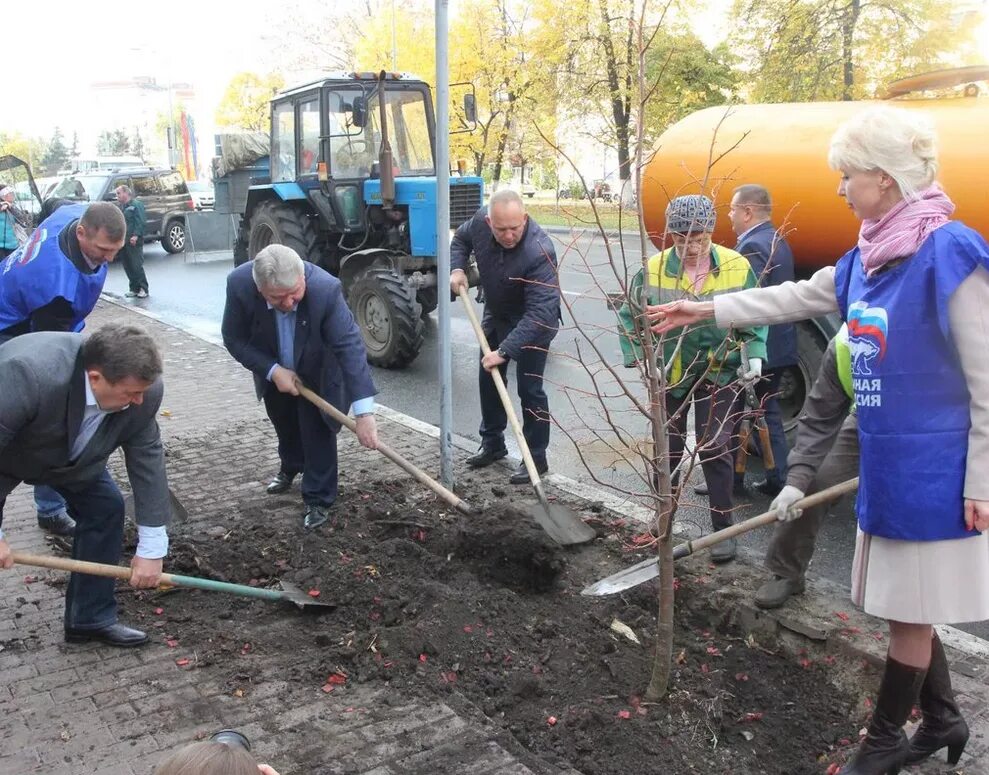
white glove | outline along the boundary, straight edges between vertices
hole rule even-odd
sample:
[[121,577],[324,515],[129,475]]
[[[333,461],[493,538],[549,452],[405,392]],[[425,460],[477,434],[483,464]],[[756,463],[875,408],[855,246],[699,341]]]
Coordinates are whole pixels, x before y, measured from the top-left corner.
[[771,503],[770,510],[776,512],[777,519],[780,521],[792,521],[797,519],[802,515],[803,510],[799,508],[794,508],[793,504],[805,497],[804,492],[795,487],[790,485],[786,485]]
[[747,369],[744,365],[739,367],[737,374],[740,382],[745,390],[753,386],[762,375],[762,359],[758,358],[749,358]]

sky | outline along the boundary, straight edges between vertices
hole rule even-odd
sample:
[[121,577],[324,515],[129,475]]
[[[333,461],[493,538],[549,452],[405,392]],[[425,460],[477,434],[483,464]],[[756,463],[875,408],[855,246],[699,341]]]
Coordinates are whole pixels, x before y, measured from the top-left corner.
[[[172,0],[167,7],[153,3],[122,4],[105,0],[91,0],[85,3],[58,4],[57,23],[47,24],[36,19],[37,5],[27,2],[4,3],[2,48],[7,64],[0,129],[48,137],[56,124],[72,127],[74,113],[85,112],[89,85],[95,81],[151,76],[164,85],[170,81],[193,83],[201,105],[215,107],[232,75],[245,70],[263,71],[277,64],[283,52],[268,32],[296,13],[318,13],[321,8],[364,5],[358,0],[237,0],[233,3],[214,0]],[[692,16],[704,41],[711,45],[730,32],[729,0],[708,0],[706,12]],[[983,51],[989,63],[989,20],[979,32]],[[456,14],[456,0],[451,0],[449,13]],[[989,8],[989,0],[981,0],[983,7]]]

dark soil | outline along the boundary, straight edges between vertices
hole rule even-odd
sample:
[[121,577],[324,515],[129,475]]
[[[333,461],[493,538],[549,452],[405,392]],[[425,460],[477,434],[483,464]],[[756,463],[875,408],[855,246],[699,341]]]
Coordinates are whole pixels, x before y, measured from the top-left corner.
[[[861,725],[855,701],[831,682],[833,668],[792,655],[774,654],[732,628],[729,613],[711,609],[704,580],[721,572],[700,564],[701,573],[681,575],[677,600],[675,657],[669,698],[651,705],[640,697],[648,681],[654,637],[655,586],[649,583],[618,597],[586,599],[578,591],[588,583],[646,555],[622,550],[621,526],[590,510],[582,513],[601,533],[593,544],[563,549],[550,542],[528,518],[504,504],[467,518],[451,511],[406,482],[347,487],[334,509],[335,521],[308,535],[301,530],[297,491],[280,498],[238,493],[237,509],[218,511],[213,521],[175,525],[169,571],[267,587],[287,580],[337,607],[316,615],[265,602],[194,591],[122,594],[127,621],[142,620],[176,648],[175,655],[196,654],[186,669],[218,671],[233,691],[247,692],[269,679],[345,691],[348,684],[369,682],[479,710],[544,763],[568,764],[585,775],[664,773],[824,773],[834,753]],[[615,618],[633,630],[641,645],[610,629]]]

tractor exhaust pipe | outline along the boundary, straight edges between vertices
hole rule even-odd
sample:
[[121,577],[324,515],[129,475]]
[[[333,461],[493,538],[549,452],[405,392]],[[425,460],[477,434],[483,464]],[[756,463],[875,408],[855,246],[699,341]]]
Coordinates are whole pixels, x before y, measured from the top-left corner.
[[383,69],[379,74],[378,87],[379,113],[381,137],[381,143],[379,153],[379,168],[382,209],[389,210],[393,208],[395,199],[395,187],[393,159],[388,133],[387,122],[385,92],[385,83],[386,73]]

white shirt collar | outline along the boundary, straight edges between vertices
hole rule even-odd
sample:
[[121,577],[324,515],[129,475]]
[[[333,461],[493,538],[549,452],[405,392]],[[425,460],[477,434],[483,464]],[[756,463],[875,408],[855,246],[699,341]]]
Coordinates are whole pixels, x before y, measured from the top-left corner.
[[740,244],[750,233],[764,224],[770,221],[763,221],[754,225],[738,236],[736,241],[736,245]]
[[97,413],[104,414],[114,413],[114,411],[123,411],[130,407],[128,405],[119,410],[105,410],[99,404],[92,390],[88,374],[84,372],[84,382],[86,397],[86,414],[93,414]]

